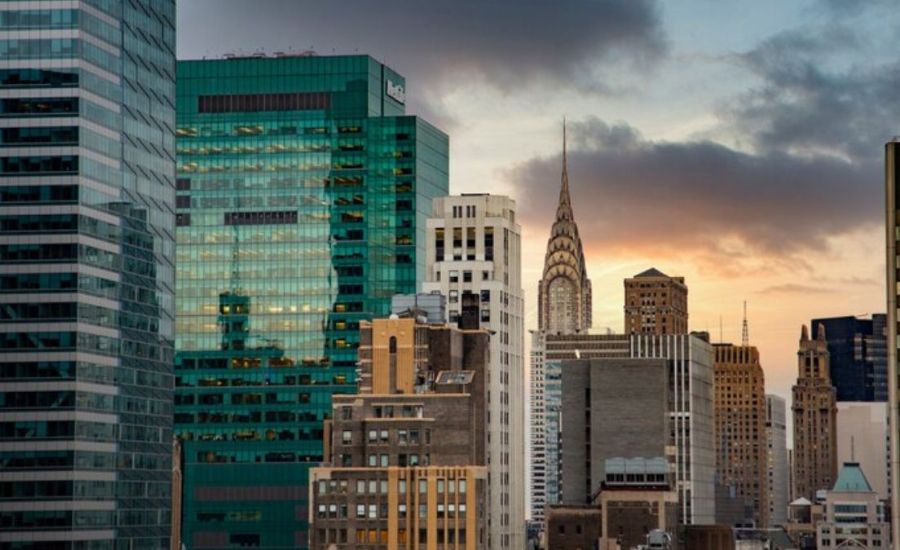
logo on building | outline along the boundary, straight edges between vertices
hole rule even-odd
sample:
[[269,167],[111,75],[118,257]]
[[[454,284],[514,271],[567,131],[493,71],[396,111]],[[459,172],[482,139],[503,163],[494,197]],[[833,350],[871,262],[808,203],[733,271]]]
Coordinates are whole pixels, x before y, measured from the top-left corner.
[[385,91],[387,95],[401,104],[405,104],[405,87],[401,84],[396,84],[392,81],[388,79],[386,82],[386,87]]

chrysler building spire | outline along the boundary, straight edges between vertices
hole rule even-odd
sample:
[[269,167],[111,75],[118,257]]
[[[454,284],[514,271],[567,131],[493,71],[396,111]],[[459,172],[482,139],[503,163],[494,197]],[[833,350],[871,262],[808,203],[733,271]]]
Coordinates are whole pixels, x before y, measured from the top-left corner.
[[591,327],[592,321],[591,283],[587,276],[582,245],[575,220],[571,201],[567,165],[566,125],[564,120],[563,135],[561,185],[556,215],[548,242],[542,279],[539,284],[539,330],[557,334],[570,334],[585,331]]

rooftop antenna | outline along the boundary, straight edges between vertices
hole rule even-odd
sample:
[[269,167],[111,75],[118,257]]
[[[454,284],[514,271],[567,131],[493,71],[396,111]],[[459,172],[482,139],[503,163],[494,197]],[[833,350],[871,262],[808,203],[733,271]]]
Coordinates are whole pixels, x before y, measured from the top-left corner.
[[747,302],[748,301],[744,300],[743,305],[743,312],[742,335],[742,346],[749,346],[749,331],[747,317]]
[[719,338],[719,343],[724,343],[723,330],[723,321],[722,316],[720,313],[719,326],[719,333],[720,331]]

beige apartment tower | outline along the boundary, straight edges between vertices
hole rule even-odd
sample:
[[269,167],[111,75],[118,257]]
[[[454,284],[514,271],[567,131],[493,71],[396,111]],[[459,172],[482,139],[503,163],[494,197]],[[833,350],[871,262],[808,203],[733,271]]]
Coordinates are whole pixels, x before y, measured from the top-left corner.
[[688,290],[683,277],[671,277],[654,268],[651,268],[624,281],[625,297],[625,314],[624,325],[626,334],[636,333],[655,334],[688,334]]
[[525,547],[525,421],[524,304],[521,280],[521,229],[516,220],[516,203],[509,197],[485,194],[464,194],[435,198],[427,226],[426,272],[423,293],[438,292],[447,297],[446,320],[452,325],[461,322],[464,307],[473,307],[481,327],[490,331],[489,398],[488,427],[491,500],[494,510],[489,519],[491,547],[485,550]]
[[807,327],[803,325],[798,354],[798,379],[792,390],[793,430],[794,436],[793,468],[794,498],[805,498],[814,502],[816,491],[828,489],[833,486],[837,472],[836,391],[831,382],[829,371],[829,359],[824,326],[820,324],[817,328],[815,338],[810,338]]
[[752,507],[754,525],[761,528],[767,527],[769,511],[767,473],[766,399],[763,369],[760,364],[759,353],[756,347],[730,344],[716,344],[714,370],[716,463],[720,482],[736,489],[736,496]]

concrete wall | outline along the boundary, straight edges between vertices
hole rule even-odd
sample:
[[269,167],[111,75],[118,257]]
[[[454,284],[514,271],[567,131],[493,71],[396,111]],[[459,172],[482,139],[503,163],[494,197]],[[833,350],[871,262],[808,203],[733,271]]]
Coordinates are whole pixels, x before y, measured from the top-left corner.
[[564,502],[576,504],[587,503],[604,477],[604,466],[606,458],[621,457],[647,457],[664,456],[668,432],[667,426],[668,392],[667,362],[662,359],[600,359],[567,361],[562,365],[562,481]]
[[858,462],[872,487],[883,500],[888,496],[887,476],[888,460],[888,449],[887,404],[875,402],[837,402],[837,452],[839,465],[848,462]]

